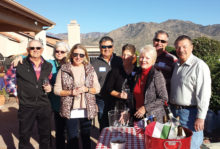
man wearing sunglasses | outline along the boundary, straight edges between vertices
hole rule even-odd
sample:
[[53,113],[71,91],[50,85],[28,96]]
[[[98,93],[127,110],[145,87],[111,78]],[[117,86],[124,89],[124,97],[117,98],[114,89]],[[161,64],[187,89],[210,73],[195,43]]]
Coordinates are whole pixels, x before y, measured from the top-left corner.
[[[112,68],[115,67],[122,65],[122,59],[115,54],[114,51],[114,43],[112,38],[108,36],[105,36],[100,39],[99,44],[100,52],[100,56],[95,59],[91,59],[91,63],[93,66],[97,74],[99,82],[101,87],[101,91],[100,94],[96,95],[96,102],[98,106],[99,110],[98,116],[98,120],[100,125],[100,130],[104,129],[103,128],[108,126],[108,116],[106,112],[103,112],[106,111],[107,111],[108,107],[110,107],[110,106],[107,99],[108,99],[108,96],[105,95],[104,88],[105,81],[107,80],[107,75]],[[104,104],[105,106],[105,110],[104,110]],[[105,103],[104,101],[105,98]]]
[[166,85],[169,95],[170,85],[170,79],[171,79],[174,66],[174,64],[177,60],[176,56],[173,55],[166,51],[166,48],[168,44],[169,37],[168,33],[162,30],[158,30],[160,31],[155,32],[155,35],[153,40],[153,44],[157,51],[157,57],[155,65],[156,68],[162,71],[163,74],[166,81]]
[[19,104],[18,116],[19,124],[19,149],[31,148],[30,139],[32,133],[32,129],[36,120],[38,124],[39,142],[39,149],[50,149],[50,130],[51,108],[50,101],[48,97],[47,93],[51,92],[52,89],[49,83],[44,85],[44,80],[51,79],[52,75],[51,73],[52,65],[44,60],[41,55],[43,51],[43,48],[41,42],[37,40],[33,40],[28,43],[27,51],[28,55],[23,61],[23,64],[18,64],[16,68],[12,66],[7,72],[5,79],[6,83],[6,87],[8,91],[13,93],[18,98]]

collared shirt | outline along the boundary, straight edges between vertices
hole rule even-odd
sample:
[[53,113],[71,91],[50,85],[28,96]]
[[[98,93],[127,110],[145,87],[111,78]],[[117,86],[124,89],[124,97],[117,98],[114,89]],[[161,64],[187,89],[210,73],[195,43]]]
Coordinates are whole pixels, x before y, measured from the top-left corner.
[[197,118],[205,119],[208,108],[211,95],[211,82],[210,71],[208,65],[203,61],[192,54],[191,55],[186,62],[181,65],[179,61],[176,63],[171,80],[171,87],[170,102],[177,105],[188,106],[197,105],[198,112],[197,114]]
[[[8,70],[6,73],[6,76],[5,74],[4,78],[6,85],[7,92],[11,93],[15,96],[17,96],[16,80],[16,68],[12,65]],[[32,61],[31,62],[35,72],[37,80],[39,79],[41,70],[41,65],[42,65],[44,61],[42,57],[41,59],[41,63],[40,63],[39,67],[36,67]],[[52,77],[52,72],[48,78],[49,79],[53,78]]]

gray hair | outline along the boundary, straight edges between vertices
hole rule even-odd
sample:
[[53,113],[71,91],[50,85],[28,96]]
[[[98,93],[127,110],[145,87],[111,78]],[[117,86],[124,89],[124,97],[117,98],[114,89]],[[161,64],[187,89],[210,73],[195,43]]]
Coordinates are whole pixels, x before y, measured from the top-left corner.
[[32,40],[30,40],[27,45],[27,49],[28,48],[30,47],[30,43],[35,42],[36,42],[40,43],[42,48],[43,48],[43,44],[40,40],[34,39]]
[[169,34],[166,32],[162,30],[157,30],[159,31],[155,32],[154,40],[155,39],[157,38],[159,34],[165,34],[166,35],[168,40],[169,40]]
[[61,42],[57,42],[54,48],[54,53],[53,54],[55,57],[55,50],[59,47],[60,47],[64,48],[66,52],[69,52],[70,50],[69,46],[66,42],[60,41]]
[[155,47],[153,47],[153,46],[149,44],[150,45],[146,45],[140,49],[140,55],[144,53],[151,53],[152,54],[153,64],[154,65],[156,61],[157,57],[157,53]]

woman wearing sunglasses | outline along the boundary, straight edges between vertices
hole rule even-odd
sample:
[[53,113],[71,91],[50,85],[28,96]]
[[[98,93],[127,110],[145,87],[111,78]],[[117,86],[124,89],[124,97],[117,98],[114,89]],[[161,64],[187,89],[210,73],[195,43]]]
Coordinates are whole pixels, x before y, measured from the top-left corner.
[[99,93],[100,87],[97,76],[93,67],[89,64],[89,60],[87,51],[83,45],[79,44],[73,45],[73,47],[67,57],[67,63],[62,65],[57,75],[56,82],[54,87],[54,91],[57,95],[61,96],[61,100],[60,115],[66,119],[66,123],[68,138],[68,148],[79,148],[78,140],[79,138],[79,129],[82,137],[82,143],[83,149],[89,149],[91,145],[90,136],[91,124],[91,120],[96,116],[97,112],[95,97],[95,94]]

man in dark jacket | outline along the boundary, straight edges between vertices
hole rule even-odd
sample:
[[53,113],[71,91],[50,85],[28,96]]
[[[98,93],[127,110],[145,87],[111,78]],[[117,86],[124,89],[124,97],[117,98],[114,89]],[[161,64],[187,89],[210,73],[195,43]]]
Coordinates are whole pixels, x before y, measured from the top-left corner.
[[[51,71],[52,69],[52,65],[44,60],[41,56],[43,51],[43,47],[40,41],[36,40],[33,40],[28,43],[27,51],[29,56],[25,58],[22,65],[20,64],[15,68],[11,67],[7,72],[5,78],[7,90],[14,93],[14,95],[18,97],[19,105],[18,115],[19,125],[19,149],[25,149],[30,148],[30,138],[32,133],[32,129],[36,120],[38,125],[39,141],[39,145],[40,149],[50,149],[50,126],[51,108],[47,93],[51,91],[51,86],[48,79],[52,77]],[[14,87],[17,86],[17,88]]]
[[[100,54],[101,52],[100,56],[95,59],[91,60],[91,64],[92,64],[97,74],[99,82],[101,87],[101,91],[100,94],[96,95],[96,102],[98,106],[99,111],[98,115],[98,119],[100,127],[100,130],[105,127],[108,126],[108,116],[106,112],[105,114],[104,111],[104,105],[106,110],[107,106],[109,106],[104,104],[107,102],[107,96],[104,97],[103,95],[105,94],[104,89],[104,84],[107,79],[107,76],[110,70],[114,67],[116,67],[122,65],[122,59],[115,54],[114,51],[114,47],[113,43],[114,43],[112,38],[108,36],[105,36],[101,38],[99,42]],[[104,103],[104,99],[105,97],[105,101]]]

